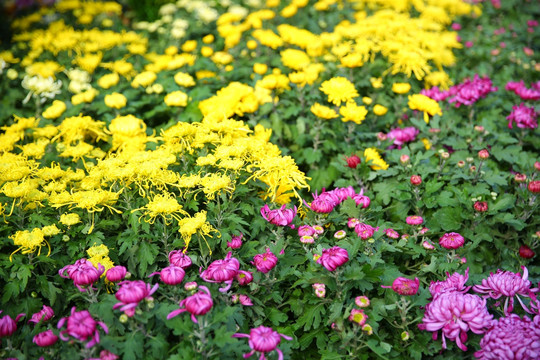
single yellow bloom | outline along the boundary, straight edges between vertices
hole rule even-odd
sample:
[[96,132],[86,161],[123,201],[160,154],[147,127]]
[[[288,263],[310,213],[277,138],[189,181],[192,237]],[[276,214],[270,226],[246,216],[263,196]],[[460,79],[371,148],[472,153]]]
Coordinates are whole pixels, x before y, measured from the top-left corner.
[[332,109],[326,106],[322,105],[318,103],[314,103],[311,107],[310,109],[313,114],[318,117],[324,119],[332,119],[338,117],[338,114]]
[[411,88],[411,85],[408,83],[393,83],[392,87],[392,91],[395,93],[400,94],[405,94],[409,92]]
[[119,83],[119,75],[116,73],[111,73],[103,76],[98,80],[98,84],[101,88],[108,89],[113,86]]
[[177,72],[179,73],[175,74],[174,79],[177,85],[185,87],[191,87],[196,85],[195,81],[192,76],[186,73],[182,72]]
[[354,102],[350,101],[344,106],[340,107],[340,115],[342,115],[342,121],[345,122],[352,121],[359,125],[360,125],[365,118],[368,112],[364,106],[359,106]]
[[253,66],[253,71],[257,74],[262,75],[266,73],[268,69],[268,67],[266,64],[260,63],[255,63]]
[[182,51],[185,52],[191,52],[196,49],[197,45],[197,41],[195,40],[187,40],[181,47]]
[[376,115],[381,116],[385,115],[387,113],[388,109],[385,107],[379,104],[376,104],[373,109],[373,111]]
[[374,101],[369,97],[363,97],[362,100],[363,103],[367,105],[369,105]]
[[66,109],[66,105],[63,101],[55,100],[54,100],[52,105],[45,110],[42,114],[43,117],[49,119],[55,119],[59,117],[64,113]]
[[367,162],[371,161],[371,165],[370,165],[373,170],[384,170],[388,169],[389,165],[383,160],[377,150],[378,149],[372,148],[367,148],[364,152],[365,161]]
[[183,107],[187,106],[188,99],[188,95],[185,93],[181,91],[175,91],[171,93],[170,93],[165,96],[164,101],[165,102],[167,106],[179,106]]
[[105,96],[104,101],[107,106],[111,108],[120,109],[126,106],[127,102],[127,98],[122,94],[116,92],[112,92],[114,93]]
[[408,97],[409,100],[408,105],[411,110],[416,110],[424,112],[424,119],[426,123],[429,123],[429,116],[433,116],[437,114],[442,116],[442,111],[437,101],[434,100],[422,94],[415,94]]
[[335,77],[323,82],[319,88],[322,92],[328,96],[328,101],[335,105],[340,106],[342,102],[346,102],[350,101],[354,98],[359,96],[357,91],[352,83],[347,79],[343,77]]
[[370,80],[371,83],[373,88],[382,88],[383,86],[382,78],[375,78],[374,77],[370,78]]

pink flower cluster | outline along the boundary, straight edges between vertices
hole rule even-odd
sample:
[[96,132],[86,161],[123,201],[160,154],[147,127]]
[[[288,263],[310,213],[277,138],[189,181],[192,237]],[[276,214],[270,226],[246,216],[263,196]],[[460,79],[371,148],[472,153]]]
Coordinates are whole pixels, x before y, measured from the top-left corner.
[[472,105],[482,98],[486,97],[489,93],[497,91],[497,87],[494,87],[491,80],[487,76],[482,78],[475,74],[472,80],[468,78],[461,83],[451,87],[446,91],[441,91],[437,86],[430,89],[421,91],[422,94],[431,98],[437,101],[442,101],[448,99],[448,103],[455,103],[456,108],[462,105]]
[[366,240],[372,238],[375,232],[379,230],[379,227],[374,227],[370,225],[363,223],[359,222],[355,225],[354,229],[356,233],[362,240]]
[[349,198],[355,200],[357,206],[360,205],[364,208],[367,208],[370,204],[370,198],[364,195],[363,189],[357,194],[352,186],[343,188],[339,188],[329,191],[324,190],[319,194],[312,194],[314,199],[310,204],[305,203],[311,210],[317,213],[328,213],[332,212],[334,208]]
[[516,359],[531,360],[540,358],[540,315],[535,316],[533,321],[525,315],[522,319],[516,314],[512,314],[494,321],[480,342],[481,350],[474,353],[475,357],[482,360],[512,360]]
[[300,238],[300,242],[304,243],[305,244],[312,244],[317,237],[323,233],[324,233],[324,229],[322,226],[318,225],[311,226],[309,225],[303,225],[299,227],[298,227],[297,231]]
[[531,88],[527,88],[523,80],[517,82],[508,82],[505,87],[505,90],[513,92],[517,95],[523,100],[528,101],[532,100],[535,101],[540,100],[540,81],[533,83]]
[[508,117],[507,115],[507,120],[509,120],[508,126],[511,130],[513,128],[513,124],[515,121],[517,128],[523,128],[536,129],[538,126],[537,117],[537,113],[534,107],[529,107],[522,103],[520,105],[516,105],[512,107],[512,111]]

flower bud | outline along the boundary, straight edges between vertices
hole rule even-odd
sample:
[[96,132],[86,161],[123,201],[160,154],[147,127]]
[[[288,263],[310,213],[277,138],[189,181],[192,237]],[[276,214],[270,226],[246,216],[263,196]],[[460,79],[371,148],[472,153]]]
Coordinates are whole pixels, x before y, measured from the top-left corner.
[[356,155],[354,154],[349,157],[345,157],[346,162],[348,167],[352,169],[354,169],[361,163],[361,159]]
[[540,191],[540,180],[534,180],[536,181],[531,181],[528,185],[528,190],[533,193],[539,193]]
[[474,126],[474,130],[478,132],[482,132],[484,131],[484,127],[479,125],[475,125],[477,126]]
[[470,166],[469,169],[470,172],[475,172],[476,170],[476,166],[472,165],[474,166]]
[[128,317],[124,312],[121,316],[120,314],[119,321],[122,323],[126,323],[128,321]]
[[467,157],[466,160],[467,162],[471,163],[475,160],[471,157]]
[[465,166],[465,162],[463,160],[459,160],[461,161],[458,161],[457,165],[459,168],[463,168]]
[[487,202],[481,201],[476,201],[474,205],[474,209],[478,212],[485,212],[488,210],[488,206]]
[[540,162],[538,161],[537,160],[534,164],[535,169],[538,171],[540,171]]
[[517,183],[521,183],[526,181],[527,177],[525,174],[523,174],[517,173],[519,174],[515,174],[514,179]]
[[418,186],[422,183],[422,179],[421,176],[417,175],[412,175],[410,179],[410,183],[414,186]]
[[339,239],[341,239],[345,237],[346,236],[346,232],[343,230],[339,230],[334,234],[334,238]]
[[380,132],[377,134],[377,138],[381,141],[383,141],[387,140],[387,135],[381,132]]
[[364,324],[362,327],[362,329],[367,335],[371,335],[373,334],[373,330],[372,326],[368,324]]
[[451,155],[447,152],[445,151],[441,153],[441,158],[445,160],[447,160],[450,156]]
[[355,303],[358,307],[362,308],[367,307],[370,305],[370,301],[368,297],[366,296],[357,296],[355,299]]
[[409,155],[403,154],[400,158],[400,162],[405,165],[406,164],[410,161],[410,159]]
[[198,286],[199,285],[195,282],[187,282],[186,284],[185,282],[184,289],[188,291],[195,290]]
[[525,259],[530,259],[534,257],[535,255],[534,251],[528,246],[524,244],[519,248],[519,256]]
[[483,160],[488,159],[490,155],[488,151],[489,150],[483,149],[478,152],[478,154],[479,158]]
[[408,332],[407,331],[403,331],[401,334],[401,338],[404,342],[405,341],[409,340],[410,336]]

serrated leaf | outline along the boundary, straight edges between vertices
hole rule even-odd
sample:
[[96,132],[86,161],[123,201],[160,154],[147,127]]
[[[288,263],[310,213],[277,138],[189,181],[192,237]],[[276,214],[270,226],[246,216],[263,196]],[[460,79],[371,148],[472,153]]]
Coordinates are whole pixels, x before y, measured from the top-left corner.
[[435,212],[430,220],[431,226],[427,227],[439,227],[446,231],[455,231],[459,232],[462,225],[461,217],[460,214],[462,210],[457,208],[449,207],[445,207]]
[[504,194],[498,198],[494,205],[492,205],[489,209],[489,213],[493,213],[506,210],[511,208],[515,206],[516,200],[515,196],[507,193],[508,194]]
[[139,262],[139,274],[143,277],[145,277],[148,266],[154,263],[159,252],[158,245],[142,241],[139,245],[137,252],[137,258]]
[[123,359],[128,360],[135,360],[144,354],[144,350],[143,345],[145,343],[143,334],[138,331],[128,333],[127,340],[123,344],[123,355],[124,353]]

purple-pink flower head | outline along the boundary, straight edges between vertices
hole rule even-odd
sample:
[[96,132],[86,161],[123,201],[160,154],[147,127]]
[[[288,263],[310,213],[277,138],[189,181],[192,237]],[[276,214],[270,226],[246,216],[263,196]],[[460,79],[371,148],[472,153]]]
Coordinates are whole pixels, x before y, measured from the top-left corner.
[[314,199],[310,204],[305,203],[311,210],[317,213],[330,213],[336,205],[340,204],[340,199],[338,195],[330,191],[328,192],[323,189],[323,191],[319,196],[316,191],[316,194],[312,194]]
[[380,286],[386,288],[391,288],[395,292],[401,295],[408,295],[406,296],[414,295],[418,292],[420,283],[418,278],[415,278],[414,280],[403,277],[397,277],[393,282],[392,286]]
[[253,306],[253,303],[249,296],[242,294],[233,294],[231,297],[232,302],[235,304],[239,302],[241,305],[246,306]]
[[67,329],[60,332],[60,338],[64,341],[68,341],[69,339],[68,335],[80,341],[88,341],[85,348],[90,348],[99,342],[100,338],[98,330],[98,325],[102,328],[105,333],[108,334],[108,327],[102,322],[96,321],[87,310],[77,312],[74,306],[71,311],[71,315],[60,320],[56,328],[62,328],[67,320]]
[[190,257],[181,250],[174,250],[170,252],[168,256],[170,264],[178,266],[184,269],[185,269],[192,265],[192,261]]
[[235,277],[235,279],[238,281],[239,285],[243,286],[247,285],[253,281],[253,276],[251,272],[249,271],[239,270]]
[[151,277],[159,274],[161,281],[168,285],[177,285],[181,283],[185,277],[185,273],[184,269],[178,266],[174,265],[170,265],[162,269],[161,272],[154,272],[148,276]]
[[200,291],[192,295],[181,301],[179,305],[180,309],[175,310],[168,314],[167,319],[170,319],[182,313],[187,311],[191,314],[191,318],[194,323],[198,323],[196,315],[203,315],[207,313],[211,310],[213,306],[213,302],[210,291],[207,287],[203,286],[199,286]]
[[375,232],[379,230],[379,226],[375,228],[370,225],[363,223],[358,223],[355,227],[355,231],[360,238],[364,240],[366,240],[372,238]]
[[497,88],[493,86],[492,81],[488,77],[480,78],[476,73],[473,79],[466,79],[461,83],[457,85],[452,87],[454,95],[449,101],[451,103],[455,103],[456,108],[462,105],[472,105],[480,99],[485,97],[491,92],[497,91]]
[[355,194],[352,198],[355,202],[358,207],[359,205],[363,208],[368,208],[371,202],[369,197],[365,195],[361,194]]
[[36,334],[33,338],[33,343],[40,347],[46,347],[54,345],[58,340],[58,336],[56,336],[50,329],[43,332]]
[[423,222],[424,221],[422,217],[420,216],[415,215],[411,216],[408,216],[406,219],[406,223],[409,225],[421,225]]
[[277,351],[279,360],[283,360],[283,355],[280,349],[277,348],[282,338],[290,341],[292,338],[283,334],[281,334],[271,328],[263,326],[259,326],[259,327],[251,329],[249,334],[239,333],[232,335],[232,337],[239,338],[248,338],[249,345],[252,350],[250,352],[243,355],[244,358],[248,358],[256,352],[261,353],[259,360],[265,360],[266,358],[265,354],[273,351]]
[[232,249],[237,249],[241,247],[242,246],[242,242],[243,234],[241,233],[240,235],[234,236],[232,237],[230,242],[227,242],[227,246],[231,248]]
[[507,118],[508,122],[508,126],[511,130],[513,127],[513,123],[515,122],[518,128],[523,128],[536,129],[538,126],[537,119],[537,115],[536,111],[534,107],[528,107],[522,103],[518,106],[513,106],[511,114]]
[[253,260],[253,264],[256,266],[257,270],[263,273],[267,273],[275,267],[278,261],[277,257],[267,248],[265,253],[255,255]]
[[422,324],[418,325],[419,329],[433,332],[433,339],[436,340],[438,331],[442,329],[442,347],[446,350],[446,338],[452,341],[456,341],[457,346],[464,351],[466,351],[467,332],[470,330],[476,334],[483,334],[490,326],[494,315],[489,314],[486,307],[486,300],[472,294],[464,294],[460,292],[448,292],[442,294],[426,305]]
[[83,286],[90,286],[99,280],[100,276],[104,273],[105,269],[103,265],[99,264],[97,270],[91,262],[86,259],[78,259],[74,264],[68,265],[59,270],[59,275],[64,278],[68,278],[72,280],[74,284],[81,292],[85,292],[86,290]]
[[469,268],[467,268],[464,275],[462,275],[457,272],[451,275],[447,271],[447,279],[443,281],[438,281],[434,282],[432,281],[429,287],[429,290],[433,298],[443,293],[452,292],[458,292],[465,293],[472,287],[470,286],[466,287],[465,284],[468,280],[468,276]]
[[402,129],[398,128],[392,129],[387,135],[388,138],[394,140],[393,144],[401,149],[402,145],[406,144],[406,143],[414,141],[416,137],[419,132],[419,130],[413,127],[406,127]]
[[275,225],[282,226],[289,226],[293,228],[292,222],[297,213],[297,209],[296,205],[293,209],[286,209],[286,205],[284,205],[279,209],[271,210],[266,203],[261,209],[261,214],[264,219],[271,223]]
[[232,252],[228,252],[227,256],[222,260],[217,260],[211,263],[207,269],[200,274],[201,278],[207,282],[220,283],[224,282],[228,285],[224,288],[220,289],[220,292],[224,292],[228,290],[232,284],[233,281],[239,270],[240,265],[238,259],[232,257]]
[[352,308],[349,318],[349,321],[353,322],[359,325],[359,326],[363,326],[366,322],[368,318],[369,317],[365,314],[363,309],[356,309]]
[[322,255],[317,259],[317,263],[323,265],[327,270],[332,271],[336,270],[337,267],[341,266],[346,263],[349,259],[349,255],[347,250],[338,246],[335,246],[329,249],[322,249]]
[[[17,316],[14,321],[9,315],[7,315],[3,316],[0,320],[0,338],[10,336],[16,331],[17,327],[17,323],[21,317],[26,316],[24,315],[26,314],[22,313],[17,315]],[[0,315],[3,311],[4,310],[0,310]]]
[[515,314],[493,321],[492,326],[485,334],[480,343],[481,349],[474,354],[477,359],[484,360],[512,360],[516,359],[529,360],[540,359],[540,315],[535,316],[535,322],[526,316],[522,318]]
[[30,323],[31,322],[37,324],[42,321],[44,322],[49,320],[50,319],[54,316],[54,312],[52,308],[48,306],[44,305],[43,305],[42,309],[38,312],[33,314],[31,318],[28,322]]
[[134,315],[135,309],[140,302],[145,299],[152,299],[151,296],[158,288],[160,284],[155,284],[153,287],[141,280],[137,280],[133,281],[124,281],[120,283],[120,287],[116,293],[115,296],[120,302],[114,305],[113,309],[121,308],[119,309],[124,312],[130,317]]
[[508,82],[505,88],[506,90],[511,91],[518,95],[522,100],[529,101],[535,101],[540,100],[540,91],[534,87],[529,89],[525,85],[523,80],[517,82]]
[[457,233],[453,232],[449,233],[446,233],[440,238],[439,243],[443,248],[450,249],[455,249],[459,248],[463,246],[465,241],[464,237]]
[[127,269],[123,266],[119,265],[111,268],[106,272],[106,279],[111,282],[115,283],[124,280],[125,277],[127,273]]
[[316,233],[315,229],[312,226],[308,225],[303,225],[299,227],[298,227],[297,231],[299,236],[301,237],[304,236],[314,236]]
[[357,194],[352,186],[347,187],[337,188],[331,191],[332,194],[336,196],[339,200],[339,204],[348,199],[348,198],[352,198]]
[[387,237],[394,239],[398,239],[399,237],[399,233],[393,229],[391,228],[387,228],[389,229],[385,229],[384,231]]
[[528,271],[526,267],[522,266],[523,272],[523,276],[519,273],[515,273],[508,271],[497,270],[495,274],[491,273],[487,279],[483,279],[481,285],[474,285],[473,290],[479,293],[484,294],[484,298],[498,299],[503,296],[506,297],[504,305],[504,313],[507,315],[513,311],[514,299],[515,295],[525,311],[532,313],[523,302],[519,296],[522,296],[531,298],[531,302],[537,302],[535,293],[537,293],[540,289],[538,288],[531,288],[531,283],[528,279]]

